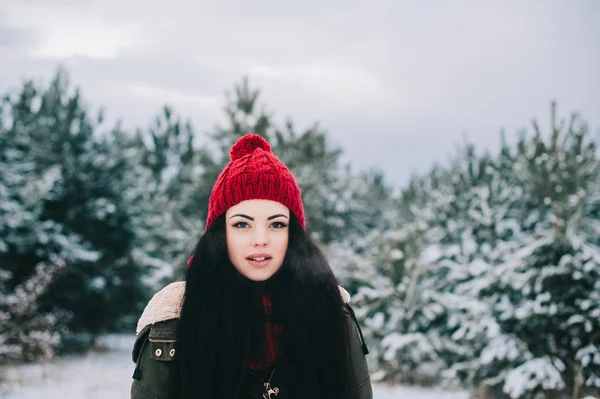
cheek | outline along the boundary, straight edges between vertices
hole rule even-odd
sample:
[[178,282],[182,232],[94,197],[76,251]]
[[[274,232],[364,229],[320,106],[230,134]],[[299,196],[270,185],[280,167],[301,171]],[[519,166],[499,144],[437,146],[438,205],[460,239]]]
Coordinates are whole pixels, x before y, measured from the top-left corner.
[[232,262],[235,262],[236,258],[240,256],[241,251],[243,248],[242,237],[234,231],[227,230],[227,236],[226,240],[229,257]]
[[287,252],[288,242],[288,235],[286,234],[282,234],[280,238],[279,236],[277,240],[277,244],[278,252],[279,250],[281,256],[284,257],[286,252]]

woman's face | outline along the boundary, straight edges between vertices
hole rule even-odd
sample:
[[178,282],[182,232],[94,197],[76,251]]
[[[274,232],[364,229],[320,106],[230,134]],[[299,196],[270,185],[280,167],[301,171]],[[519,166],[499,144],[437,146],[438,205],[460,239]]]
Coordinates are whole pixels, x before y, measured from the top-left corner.
[[247,278],[254,281],[265,281],[277,272],[281,266],[286,253],[288,244],[290,211],[287,207],[277,202],[268,200],[246,200],[232,207],[226,211],[226,231],[228,254],[231,261],[238,271]]

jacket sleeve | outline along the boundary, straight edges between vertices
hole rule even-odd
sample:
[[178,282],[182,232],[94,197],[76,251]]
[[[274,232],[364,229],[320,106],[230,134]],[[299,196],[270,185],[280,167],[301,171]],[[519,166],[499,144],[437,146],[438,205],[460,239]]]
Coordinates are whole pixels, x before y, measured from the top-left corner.
[[353,310],[349,304],[346,304],[345,309],[348,315],[347,319],[349,324],[349,328],[351,341],[351,349],[352,363],[357,383],[360,399],[373,399],[373,394],[369,369],[366,356],[369,352],[363,337],[360,327]]
[[174,321],[166,321],[150,325],[141,330],[136,339],[132,354],[135,365],[131,387],[131,399],[169,399],[177,396],[176,391],[178,375],[177,368],[176,334],[174,327]]

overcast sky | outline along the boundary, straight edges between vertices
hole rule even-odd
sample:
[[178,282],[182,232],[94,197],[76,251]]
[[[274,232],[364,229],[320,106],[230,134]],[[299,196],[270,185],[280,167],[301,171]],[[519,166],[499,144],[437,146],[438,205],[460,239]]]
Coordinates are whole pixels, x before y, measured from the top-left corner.
[[500,129],[505,128],[511,141],[536,117],[548,127],[550,100],[557,99],[561,116],[580,111],[594,132],[600,131],[600,0],[463,1],[339,0],[290,2],[278,0],[169,0],[0,0],[0,92],[17,89],[24,78],[49,80],[59,64],[64,65],[92,108],[107,107],[108,119],[123,118],[126,126],[147,125],[164,103],[172,104],[177,112],[192,119],[199,134],[208,131],[223,118],[224,93],[247,74],[253,86],[262,89],[262,100],[280,124],[289,115],[300,129],[318,121],[359,169],[372,166],[383,169],[391,182],[403,185],[412,171],[425,172],[435,161],[444,162],[464,137],[484,148],[498,149]]

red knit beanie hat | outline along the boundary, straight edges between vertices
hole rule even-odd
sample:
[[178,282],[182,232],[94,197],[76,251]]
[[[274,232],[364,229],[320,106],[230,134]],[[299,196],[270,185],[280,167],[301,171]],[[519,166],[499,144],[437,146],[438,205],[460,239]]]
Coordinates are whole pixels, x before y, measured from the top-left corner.
[[258,199],[264,199],[276,201],[288,207],[298,220],[305,231],[305,222],[301,191],[294,177],[287,167],[272,152],[269,143],[263,138],[256,134],[248,134],[241,137],[232,147],[230,151],[231,162],[224,168],[213,187],[209,202],[208,214],[206,222],[206,230],[210,227],[215,220],[229,208],[245,200]]

